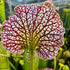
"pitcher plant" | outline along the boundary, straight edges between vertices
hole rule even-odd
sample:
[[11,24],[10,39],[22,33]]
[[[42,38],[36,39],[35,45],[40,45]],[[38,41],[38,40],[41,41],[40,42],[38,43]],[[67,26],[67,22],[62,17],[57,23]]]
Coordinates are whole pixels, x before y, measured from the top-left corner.
[[9,18],[9,20],[7,20],[3,23],[3,27],[4,29],[2,33],[1,34],[2,41],[4,45],[5,46],[6,46],[7,51],[11,52],[10,53],[23,55],[25,70],[37,70],[38,68],[39,58],[46,59],[44,60],[53,59],[58,53],[58,51],[60,47],[63,43],[63,39],[64,31],[62,20],[61,22],[59,15],[59,14],[55,11],[59,9],[57,8],[52,4],[52,0],[49,0],[45,2],[44,5],[20,5],[18,6],[14,9],[15,13],[14,15]]

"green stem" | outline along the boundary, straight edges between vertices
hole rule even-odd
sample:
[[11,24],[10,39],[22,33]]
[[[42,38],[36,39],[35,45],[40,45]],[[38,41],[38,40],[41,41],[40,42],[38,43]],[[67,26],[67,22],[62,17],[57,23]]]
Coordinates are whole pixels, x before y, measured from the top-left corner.
[[60,66],[59,70],[61,70],[63,68]]
[[59,52],[56,58],[57,59],[59,59],[63,51],[63,50],[64,49],[60,48]]
[[54,59],[54,70],[56,70],[56,56]]
[[24,54],[24,69],[27,70],[37,70],[38,68],[39,59],[36,54],[34,50],[26,50]]

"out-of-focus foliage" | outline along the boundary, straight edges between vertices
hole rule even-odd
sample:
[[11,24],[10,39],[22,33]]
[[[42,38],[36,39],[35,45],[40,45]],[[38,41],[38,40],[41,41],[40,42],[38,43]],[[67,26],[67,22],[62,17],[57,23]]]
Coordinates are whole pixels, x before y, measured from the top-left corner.
[[64,9],[65,14],[66,14],[64,26],[66,28],[70,28],[70,9]]
[[61,70],[69,70],[69,69],[68,65],[65,65],[61,63],[59,63],[60,68],[58,69]]
[[64,67],[63,65],[63,70],[69,70],[69,68],[66,64]]
[[23,59],[21,58],[12,57],[12,55],[11,53],[9,59],[8,57],[9,62],[9,66],[10,70],[23,70],[23,68],[21,67],[23,67],[19,61]]
[[8,67],[8,58],[2,55],[7,55],[7,51],[6,50],[0,40],[0,70],[3,69],[7,69]]
[[68,29],[70,29],[70,3],[69,6],[66,8],[60,9],[59,13],[61,17],[62,22],[63,20],[63,25],[65,29],[65,31]]
[[43,69],[47,67],[47,61],[42,59],[39,59],[39,69]]
[[3,23],[5,19],[5,11],[4,0],[1,0],[0,3],[0,23]]
[[[68,29],[67,28],[64,38],[65,38],[64,45],[62,46],[62,50],[63,49],[61,54],[60,55],[59,59],[57,61],[57,69],[58,67],[59,66],[59,70],[69,70],[70,66],[70,30]],[[58,54],[59,56],[60,51]],[[58,64],[59,64],[59,65],[58,65]]]
[[[7,52],[3,45],[1,41],[1,37],[0,40],[0,70],[5,69],[7,69],[8,70],[9,66],[8,62],[8,58],[5,56],[3,55],[7,55]],[[4,0],[0,0],[0,25],[4,22],[5,18],[5,11]],[[1,27],[0,30],[0,34],[1,36],[2,29]]]
[[[64,37],[64,45],[62,46],[62,50],[63,48],[61,55],[60,53],[60,58],[56,61],[58,62],[57,65],[58,66],[60,67],[59,70],[69,70],[70,66],[70,5],[69,8],[64,8],[63,10],[63,14],[60,15],[62,15],[61,19],[62,18],[64,24],[65,32],[66,30]],[[59,66],[58,64],[59,62]],[[59,54],[58,53],[58,55],[59,55]]]

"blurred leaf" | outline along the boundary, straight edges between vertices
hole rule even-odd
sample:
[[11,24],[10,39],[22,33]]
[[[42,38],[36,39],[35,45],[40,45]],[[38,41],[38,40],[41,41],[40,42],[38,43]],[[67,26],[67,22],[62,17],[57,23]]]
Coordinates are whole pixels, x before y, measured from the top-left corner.
[[10,70],[14,69],[15,70],[17,70],[13,64],[9,61],[8,60],[10,67],[11,65],[12,69]]
[[0,42],[0,54],[6,54],[7,56],[7,52],[1,41]]
[[63,68],[63,70],[69,70],[69,67],[66,65],[64,65]]
[[64,64],[65,62],[65,60],[63,59],[59,59],[59,63],[60,63]]
[[24,63],[24,60],[20,60],[19,62],[23,67]]
[[5,17],[5,11],[4,0],[1,0],[0,3],[0,18],[2,24],[6,18]]
[[18,58],[23,58],[23,55],[17,54],[12,54],[13,57]]
[[[8,65],[8,58],[4,56],[2,56],[0,55],[0,70],[3,69],[10,67]],[[7,55],[7,52],[3,45],[1,41],[0,42],[0,54],[1,54],[4,55],[2,54]]]
[[39,59],[39,67],[37,68],[42,69],[46,68],[47,64],[47,61],[42,59]]
[[67,50],[63,52],[63,56],[66,58],[70,57],[70,52]]
[[64,43],[67,39],[68,38],[64,38]]
[[65,28],[69,28],[70,26],[70,9],[64,9],[65,13],[66,12],[65,16],[66,14],[64,26]]

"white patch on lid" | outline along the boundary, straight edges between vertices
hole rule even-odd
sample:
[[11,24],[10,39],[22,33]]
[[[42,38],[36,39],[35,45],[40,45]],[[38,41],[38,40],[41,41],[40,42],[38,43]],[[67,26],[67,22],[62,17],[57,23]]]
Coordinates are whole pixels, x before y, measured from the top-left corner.
[[17,34],[14,32],[13,34],[16,36]]
[[10,19],[14,21],[14,18],[13,17]]
[[14,53],[17,54],[17,53],[16,49]]
[[54,51],[54,48],[52,47],[50,47],[50,51]]
[[8,51],[10,48],[11,47],[7,47]]
[[8,28],[8,30],[11,30],[11,28]]
[[32,9],[29,9],[29,13],[32,13]]
[[47,25],[53,24],[52,23],[50,20],[48,24],[47,22]]
[[42,24],[39,25],[41,31],[42,27],[43,28]]
[[13,22],[10,24],[14,26],[14,23]]
[[15,28],[14,24],[12,27],[13,28]]
[[18,21],[18,23],[22,26],[23,25],[21,21]]
[[14,30],[18,31],[17,27],[16,29],[15,27]]
[[11,47],[11,50],[15,49],[13,48],[15,47]]
[[13,48],[12,52],[14,53],[15,51]]
[[16,25],[17,27],[21,27],[17,24]]
[[46,31],[45,34],[48,34],[49,32],[50,31]]
[[45,47],[47,48],[48,51],[49,49],[49,47]]
[[50,19],[54,16],[50,15],[49,19]]
[[49,11],[49,8],[45,9],[48,11]]
[[47,54],[48,50],[44,48],[44,50]]
[[21,8],[24,10],[22,11],[25,11],[25,7]]
[[14,42],[17,43],[17,41]]
[[54,51],[55,54],[59,53],[57,52],[59,51]]

